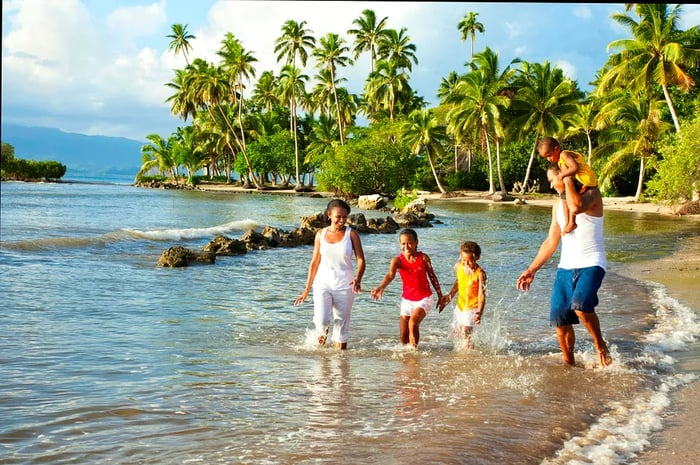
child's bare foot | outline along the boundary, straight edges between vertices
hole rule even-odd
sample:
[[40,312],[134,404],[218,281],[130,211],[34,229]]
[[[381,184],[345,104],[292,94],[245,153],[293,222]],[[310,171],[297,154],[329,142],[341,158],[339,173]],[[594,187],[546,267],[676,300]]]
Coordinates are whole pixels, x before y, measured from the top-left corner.
[[565,235],[573,231],[577,228],[577,224],[575,223],[567,223],[569,224],[565,225],[562,231],[562,235]]

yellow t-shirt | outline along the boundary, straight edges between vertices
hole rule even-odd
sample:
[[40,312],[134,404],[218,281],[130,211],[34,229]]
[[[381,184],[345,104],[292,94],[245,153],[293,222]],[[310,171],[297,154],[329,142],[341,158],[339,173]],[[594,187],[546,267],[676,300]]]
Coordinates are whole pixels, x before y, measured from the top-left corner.
[[461,311],[470,310],[477,308],[479,303],[479,280],[483,270],[481,267],[477,266],[477,268],[471,272],[467,272],[461,263],[456,263],[456,271],[458,286],[458,295],[457,306]]
[[[597,179],[595,174],[582,155],[576,152],[568,151],[568,153],[573,154],[578,167],[574,177],[584,186],[591,187],[597,187]],[[566,168],[567,166],[566,162],[560,157],[557,163],[562,170]]]

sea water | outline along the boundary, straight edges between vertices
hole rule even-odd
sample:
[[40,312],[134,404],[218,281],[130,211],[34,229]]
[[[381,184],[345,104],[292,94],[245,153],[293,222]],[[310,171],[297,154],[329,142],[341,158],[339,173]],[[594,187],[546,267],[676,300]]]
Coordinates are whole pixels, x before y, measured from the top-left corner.
[[[576,368],[564,368],[553,328],[548,323],[549,294],[556,266],[556,257],[539,272],[529,293],[518,291],[514,285],[546,235],[552,211],[540,207],[430,201],[427,209],[437,217],[433,227],[418,229],[419,249],[429,255],[444,290],[452,286],[460,242],[474,239],[483,249],[479,262],[488,274],[487,305],[471,351],[450,337],[451,310],[431,311],[422,324],[418,349],[398,344],[399,278],[388,287],[381,302],[371,301],[368,292],[380,282],[398,248],[397,234],[362,235],[368,268],[354,306],[347,352],[314,344],[311,299],[297,308],[292,304],[306,283],[311,247],[275,248],[232,257],[218,257],[215,264],[173,269],[155,267],[161,253],[173,244],[199,250],[218,233],[235,239],[251,228],[259,231],[267,225],[290,231],[300,225],[301,217],[324,210],[328,199],[299,196],[217,193],[136,188],[122,183],[7,183],[1,185],[0,278],[2,308],[0,356],[0,463],[83,463],[364,464],[622,464],[633,460],[660,427],[672,392],[698,375],[678,369],[675,354],[690,349],[700,332],[695,311],[670,297],[661,285],[628,279],[615,271],[629,261],[662,257],[674,251],[679,238],[696,233],[696,223],[659,215],[606,212],[605,229],[609,266],[600,294],[598,313],[614,359],[612,367],[601,369],[588,333],[577,325]],[[373,211],[365,215],[381,217],[387,213]]]

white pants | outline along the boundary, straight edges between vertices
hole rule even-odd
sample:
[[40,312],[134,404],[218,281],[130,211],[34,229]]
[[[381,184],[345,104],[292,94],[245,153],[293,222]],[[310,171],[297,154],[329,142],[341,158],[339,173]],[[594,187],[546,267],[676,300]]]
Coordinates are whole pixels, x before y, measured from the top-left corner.
[[351,310],[355,295],[351,287],[341,290],[333,290],[325,288],[323,285],[314,285],[313,290],[314,314],[313,321],[315,325],[318,335],[324,334],[332,321],[333,329],[331,336],[331,341],[335,343],[347,343],[349,332],[351,316]]

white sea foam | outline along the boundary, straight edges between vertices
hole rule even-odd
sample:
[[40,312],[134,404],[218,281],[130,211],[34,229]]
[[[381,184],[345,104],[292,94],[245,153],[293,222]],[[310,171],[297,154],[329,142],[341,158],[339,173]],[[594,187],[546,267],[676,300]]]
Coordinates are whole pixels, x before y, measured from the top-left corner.
[[[583,435],[574,437],[565,443],[563,448],[557,452],[556,457],[543,460],[542,465],[579,465],[583,464],[612,465],[627,463],[649,446],[652,433],[661,430],[663,426],[662,418],[671,402],[671,393],[678,388],[695,380],[697,376],[691,373],[677,373],[661,376],[657,388],[640,392],[636,397],[623,401],[611,402],[607,405],[608,409]],[[643,339],[647,344],[635,363],[641,362],[642,366],[657,365],[673,365],[676,361],[667,351],[687,350],[700,333],[700,325],[696,314],[688,307],[669,296],[664,287],[654,283],[649,283],[654,289],[652,303],[656,309],[656,325]],[[614,363],[609,369],[616,367]],[[616,372],[612,369],[611,376]]]
[[244,231],[258,227],[257,223],[249,218],[244,220],[238,220],[215,226],[203,228],[177,228],[157,230],[146,230],[148,231],[125,229],[134,236],[144,239],[162,241],[169,240],[196,239],[228,234]]

